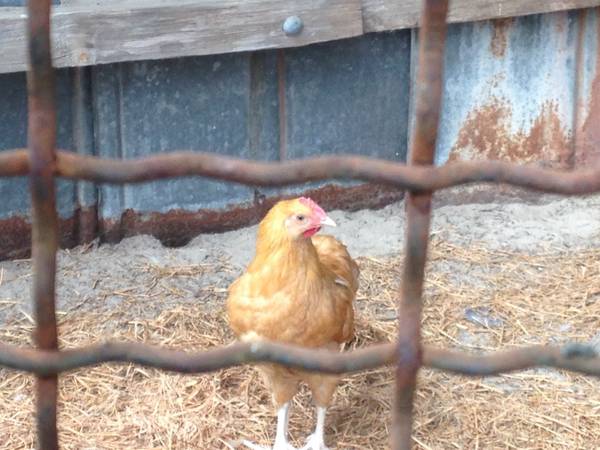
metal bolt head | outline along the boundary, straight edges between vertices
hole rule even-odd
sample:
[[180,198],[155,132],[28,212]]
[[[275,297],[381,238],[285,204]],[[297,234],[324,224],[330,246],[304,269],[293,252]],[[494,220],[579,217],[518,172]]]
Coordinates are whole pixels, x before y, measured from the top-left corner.
[[289,16],[284,22],[282,28],[285,34],[289,36],[298,35],[302,31],[303,27],[303,23],[301,19],[297,16]]

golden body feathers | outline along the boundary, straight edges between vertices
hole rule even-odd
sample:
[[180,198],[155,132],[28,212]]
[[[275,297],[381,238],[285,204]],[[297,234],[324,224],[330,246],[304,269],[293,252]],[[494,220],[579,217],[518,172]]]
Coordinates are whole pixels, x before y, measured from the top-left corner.
[[[352,338],[354,325],[353,303],[358,287],[359,268],[343,244],[331,236],[313,236],[320,228],[310,222],[310,214],[314,214],[310,206],[296,199],[279,203],[272,208],[259,226],[256,255],[245,273],[231,285],[227,302],[227,312],[231,328],[241,340],[269,340],[314,348],[321,347],[335,349]],[[337,377],[310,374],[270,364],[262,364],[260,368],[273,392],[274,400],[277,406],[287,401],[296,393],[298,382],[303,381],[308,382],[317,405],[328,406],[337,382]]]

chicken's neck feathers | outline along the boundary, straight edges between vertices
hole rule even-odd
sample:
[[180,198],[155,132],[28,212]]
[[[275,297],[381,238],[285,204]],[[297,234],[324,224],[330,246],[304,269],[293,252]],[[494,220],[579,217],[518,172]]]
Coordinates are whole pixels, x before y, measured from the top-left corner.
[[249,267],[249,272],[261,277],[275,289],[284,287],[277,284],[288,286],[295,285],[320,284],[325,280],[327,272],[320,262],[318,254],[312,240],[308,239],[279,239],[257,240],[257,246],[256,255]]

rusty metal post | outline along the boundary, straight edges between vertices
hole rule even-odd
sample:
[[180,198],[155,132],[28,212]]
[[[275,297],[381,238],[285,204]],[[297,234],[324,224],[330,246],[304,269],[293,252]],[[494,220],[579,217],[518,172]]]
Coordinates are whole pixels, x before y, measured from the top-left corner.
[[[32,199],[32,251],[34,280],[33,297],[36,322],[35,341],[40,349],[53,350],[58,348],[55,308],[55,281],[58,226],[55,199],[54,171],[55,161],[56,121],[54,72],[52,67],[50,39],[50,0],[28,0],[28,42],[29,48],[28,93],[28,140],[30,163],[30,184]],[[56,421],[57,411],[57,376],[37,376],[36,394],[38,442],[38,448],[45,450],[58,449],[58,441]]]
[[[422,362],[422,354],[420,330],[421,326],[422,298],[423,284],[429,237],[431,198],[431,192],[411,192],[406,195],[406,233],[405,256],[399,308],[398,362],[396,373],[396,390],[393,427],[392,432],[392,445],[395,450],[410,450],[412,446],[412,423],[414,395],[417,374]],[[419,52],[417,74],[417,80],[415,84],[415,109],[416,119],[413,139],[408,161],[412,165],[432,165],[434,161],[437,133],[441,103],[444,54],[448,0],[423,0],[423,6],[421,27],[419,33]]]

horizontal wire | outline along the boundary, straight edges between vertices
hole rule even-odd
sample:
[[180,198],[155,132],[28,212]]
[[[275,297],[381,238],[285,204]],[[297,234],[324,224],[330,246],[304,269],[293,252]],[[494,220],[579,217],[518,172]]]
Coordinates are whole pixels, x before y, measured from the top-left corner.
[[[227,346],[196,352],[188,352],[140,343],[123,343],[111,342],[61,351],[51,351],[18,347],[13,345],[0,344],[0,366],[41,375],[49,375],[108,362],[131,363],[182,373],[204,373],[239,365],[266,362],[276,363],[289,367],[316,372],[336,374],[357,372],[393,364],[396,360],[395,343],[376,344],[366,348],[341,353],[322,349],[310,349],[264,341],[253,343],[235,343]],[[600,377],[600,359],[592,347],[586,344],[572,343],[561,347],[549,346],[532,346],[499,351],[487,354],[470,354],[425,346],[423,350],[423,366],[470,376],[485,376],[539,367],[562,369]]]
[[[108,159],[79,155],[63,150],[58,152],[54,174],[59,177],[117,184],[146,182],[159,179],[188,176],[198,176],[260,186],[282,186],[297,183],[330,179],[354,179],[391,185],[414,191],[431,191],[471,183],[501,183],[539,191],[567,195],[582,195],[600,191],[600,164],[575,170],[557,170],[497,161],[472,161],[454,162],[438,167],[409,166],[396,162],[358,156],[327,156],[281,162],[264,162],[241,159],[200,152],[181,151],[128,160]],[[28,175],[29,170],[28,156],[26,150],[19,149],[0,152],[0,177]]]
[[[570,171],[562,171],[518,165],[496,161],[458,162],[439,167],[408,167],[404,164],[355,156],[338,156],[274,163],[252,161],[194,152],[177,152],[133,160],[110,160],[83,156],[64,151],[58,151],[54,175],[67,178],[112,183],[141,182],[164,178],[196,175],[250,184],[273,186],[335,178],[351,178],[385,183],[412,190],[433,190],[474,182],[495,182],[555,193],[573,195],[600,191],[600,166]],[[221,349],[192,354],[138,344],[119,344],[109,343],[60,353],[19,348],[0,344],[0,364],[10,368],[43,374],[51,374],[104,362],[131,362],[181,372],[204,372],[246,363],[269,361],[304,369],[334,373],[354,372],[394,363],[393,344],[380,345],[344,354],[293,348],[272,343],[237,344]],[[541,366],[560,368],[600,376],[600,358],[565,356],[560,348],[536,346],[484,355],[472,355],[425,347],[423,358],[425,366],[468,375],[486,375]],[[0,176],[16,176],[29,174],[29,159],[26,150],[0,151]]]

